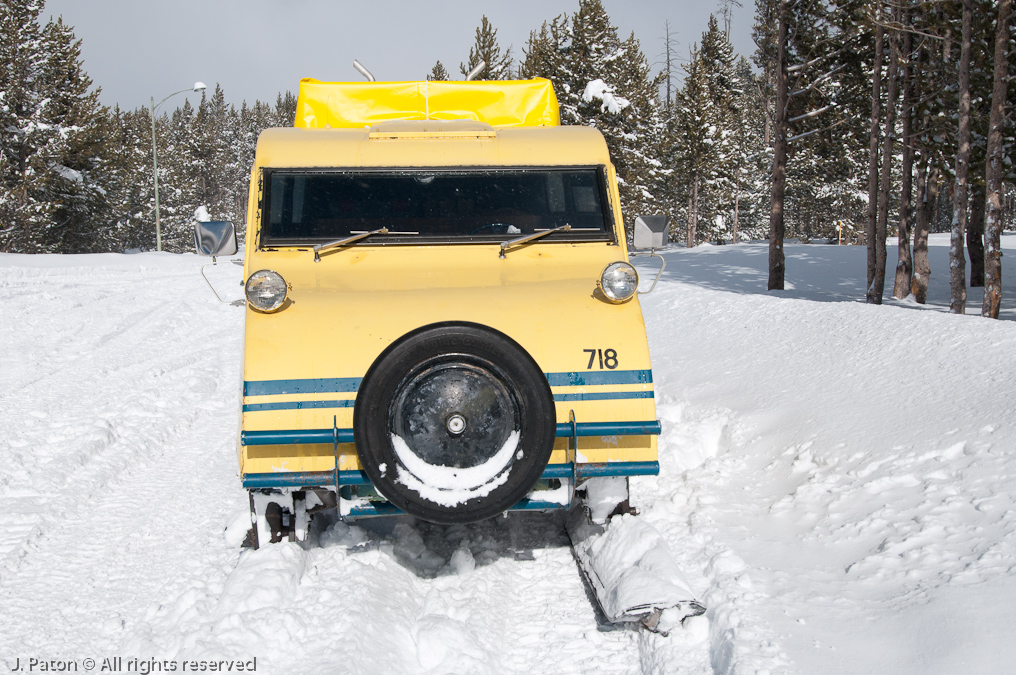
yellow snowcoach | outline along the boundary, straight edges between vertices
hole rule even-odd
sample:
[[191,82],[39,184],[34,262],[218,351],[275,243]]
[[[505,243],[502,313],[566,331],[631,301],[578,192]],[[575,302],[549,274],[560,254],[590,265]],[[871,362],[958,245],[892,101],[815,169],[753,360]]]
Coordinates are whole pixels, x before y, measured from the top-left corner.
[[603,136],[593,128],[560,126],[557,103],[550,81],[330,83],[302,80],[294,128],[269,129],[261,133],[252,170],[244,267],[247,303],[244,347],[242,420],[237,449],[243,486],[251,492],[254,546],[284,538],[303,539],[312,513],[336,506],[343,519],[404,512],[437,523],[472,522],[512,510],[544,510],[567,507],[587,478],[658,474],[653,380],[635,270],[629,263],[615,174]]
[[[559,126],[558,107],[550,81],[328,83],[305,79],[301,83],[294,128],[268,129],[259,138],[251,177],[244,264],[246,307],[241,425],[237,449],[243,486],[249,490],[252,519],[250,545],[305,538],[312,513],[335,508],[343,519],[404,513],[435,523],[467,523],[512,510],[571,509],[566,522],[577,559],[609,620],[634,621],[661,633],[704,611],[681,576],[663,538],[648,524],[627,514],[627,477],[659,472],[653,380],[635,269],[629,262],[614,168],[602,135],[593,128]],[[206,255],[236,253],[231,223],[198,223],[195,244]],[[638,218],[635,239],[659,247],[665,217]]]

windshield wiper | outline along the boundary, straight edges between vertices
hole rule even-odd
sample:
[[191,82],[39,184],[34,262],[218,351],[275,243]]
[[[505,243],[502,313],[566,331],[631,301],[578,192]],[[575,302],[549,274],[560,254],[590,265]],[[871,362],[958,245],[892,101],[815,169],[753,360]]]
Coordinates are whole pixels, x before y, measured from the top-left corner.
[[500,252],[499,257],[504,260],[506,251],[512,247],[535,240],[556,232],[570,231],[571,227],[570,223],[565,225],[524,236],[504,242],[500,243]]
[[419,232],[391,232],[385,227],[371,231],[358,233],[344,238],[318,245],[313,246],[314,258],[314,262],[320,262],[320,253],[330,251],[369,237],[375,235],[385,235],[390,233],[394,235],[415,235]]

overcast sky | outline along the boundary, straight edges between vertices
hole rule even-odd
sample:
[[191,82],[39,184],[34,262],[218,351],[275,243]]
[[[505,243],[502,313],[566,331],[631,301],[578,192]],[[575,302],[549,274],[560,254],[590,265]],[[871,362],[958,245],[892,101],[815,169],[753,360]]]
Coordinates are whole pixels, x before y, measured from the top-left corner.
[[[324,0],[46,0],[42,21],[62,15],[81,40],[85,69],[102,91],[102,103],[129,108],[148,105],[151,95],[157,100],[196,81],[221,84],[229,103],[259,100],[274,102],[277,94],[289,90],[296,94],[301,77],[332,81],[361,79],[351,66],[354,57],[371,70],[378,80],[422,80],[439,58],[453,77],[458,77],[459,63],[466,61],[480,19],[485,13],[498,32],[499,44],[512,47],[517,59],[531,31],[560,13],[576,11],[578,0],[514,0],[506,2],[448,0],[351,2]],[[655,71],[662,64],[664,25],[669,20],[679,56],[686,59],[691,44],[700,41],[710,13],[720,14],[716,0],[693,2],[685,0],[602,0],[622,39],[634,31]],[[735,51],[750,56],[754,48],[750,35],[754,2],[743,0],[744,8],[736,9],[731,33]],[[182,105],[183,95],[168,101],[167,106]]]

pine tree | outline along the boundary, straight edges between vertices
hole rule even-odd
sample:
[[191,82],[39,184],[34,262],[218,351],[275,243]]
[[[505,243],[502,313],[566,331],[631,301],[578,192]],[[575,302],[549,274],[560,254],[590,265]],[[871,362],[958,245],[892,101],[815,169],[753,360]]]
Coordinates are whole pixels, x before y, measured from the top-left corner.
[[427,80],[434,81],[449,81],[449,75],[446,69],[439,59],[427,76]]
[[59,241],[52,242],[61,252],[83,252],[95,250],[96,224],[106,207],[100,178],[105,170],[103,163],[101,123],[107,112],[98,102],[99,92],[83,69],[80,53],[80,40],[75,39],[71,28],[59,18],[47,25],[44,31],[49,53],[49,67],[47,71],[47,89],[51,93],[48,108],[50,119],[59,125],[61,138],[58,157],[53,161],[49,198],[55,203],[54,218],[58,227]]
[[709,169],[708,191],[705,196],[709,217],[704,235],[711,241],[720,242],[729,237],[733,219],[735,183],[734,176],[739,159],[735,147],[735,141],[740,125],[739,115],[736,104],[742,93],[738,88],[734,70],[733,49],[725,32],[721,30],[714,16],[710,16],[706,32],[702,33],[702,44],[700,54],[704,67],[707,94],[710,99],[713,112],[712,122],[717,128],[711,133],[714,143],[712,150],[714,160]]
[[476,80],[507,80],[512,79],[512,59],[510,47],[502,51],[497,40],[497,31],[483,14],[480,26],[476,29],[474,46],[471,47],[468,61],[460,64],[460,70],[463,76],[467,75],[475,66],[484,61],[486,65],[483,71],[476,76]]
[[740,181],[739,170],[744,156],[738,143],[746,144],[743,135],[743,117],[738,106],[744,94],[741,83],[735,72],[732,47],[714,17],[710,17],[706,32],[702,33],[702,47],[693,46],[690,60],[685,66],[686,74],[684,86],[678,93],[675,104],[671,160],[675,175],[683,177],[684,185],[676,192],[683,195],[688,204],[686,238],[687,246],[693,246],[704,240],[720,242],[732,237],[735,211],[740,205]]
[[734,204],[735,215],[731,234],[732,242],[764,238],[768,231],[769,188],[768,175],[771,159],[770,148],[765,144],[766,110],[759,78],[753,72],[748,60],[742,56],[735,65],[736,92],[733,113],[733,143],[735,148],[733,166]]
[[107,115],[102,127],[105,140],[104,155],[105,169],[102,176],[102,184],[106,197],[106,211],[97,228],[96,249],[104,251],[154,250],[156,246],[154,215],[154,188],[152,179],[151,124],[147,108],[124,112],[117,107]]
[[561,89],[563,82],[558,83],[564,71],[564,63],[567,47],[570,41],[570,24],[567,14],[562,14],[548,22],[543,22],[539,31],[531,31],[524,53],[524,58],[519,65],[519,78],[530,79],[540,77],[550,79],[554,82],[556,95],[560,101],[563,93]]
[[699,226],[703,214],[708,218],[710,209],[702,207],[708,203],[707,192],[707,182],[712,178],[712,169],[717,163],[718,131],[717,112],[709,92],[708,75],[697,44],[692,47],[689,61],[684,65],[685,77],[683,86],[677,93],[674,108],[676,120],[675,133],[672,143],[673,150],[670,165],[681,184],[676,193],[682,194],[687,201],[685,240],[687,247],[694,246],[701,241]]
[[277,97],[271,127],[293,127],[295,120],[297,101],[297,97],[287,90],[284,95],[280,93]]
[[2,0],[0,7],[0,103],[0,223],[0,250],[10,252],[36,252],[44,250],[44,232],[51,222],[52,205],[39,199],[46,167],[36,154],[36,149],[49,141],[41,132],[38,123],[42,121],[41,107],[44,95],[39,89],[45,62],[42,46],[42,30],[37,20],[42,8],[41,1]]
[[621,41],[600,0],[580,0],[579,9],[573,16],[562,15],[543,25],[540,30],[531,32],[520,71],[522,77],[546,77],[553,82],[560,108],[562,124],[594,126],[603,134],[616,169],[623,211],[629,228],[637,215],[663,212],[661,201],[668,172],[659,159],[665,131],[657,98],[660,80],[650,76],[648,63],[635,36]]
[[97,176],[101,169],[100,136],[96,131],[104,114],[80,61],[80,43],[61,19],[41,27],[38,20],[42,4],[36,0],[1,0],[0,9],[0,183],[0,250],[28,252],[78,252],[92,250],[92,223],[103,207]]

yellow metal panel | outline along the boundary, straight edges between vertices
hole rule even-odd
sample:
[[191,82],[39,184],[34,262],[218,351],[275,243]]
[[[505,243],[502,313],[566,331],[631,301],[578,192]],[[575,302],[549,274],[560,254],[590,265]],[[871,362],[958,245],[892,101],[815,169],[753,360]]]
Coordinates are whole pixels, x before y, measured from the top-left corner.
[[[311,472],[334,471],[335,447],[330,444],[300,444],[298,445],[279,445],[243,446],[242,473]],[[339,470],[353,470],[360,468],[354,444],[339,444]]]
[[258,139],[256,167],[289,168],[326,168],[345,169],[375,167],[540,166],[610,166],[610,159],[606,144],[599,131],[590,127],[571,126],[552,128],[520,128],[498,129],[495,137],[419,137],[392,139],[369,137],[373,128],[313,130],[288,128],[274,128],[263,131]]
[[[588,127],[499,126],[490,133],[481,122],[495,123],[476,115],[473,122],[442,123],[371,120],[372,127],[265,130],[259,138],[256,163],[252,171],[245,273],[267,268],[281,273],[291,287],[288,304],[274,315],[246,310],[244,381],[361,378],[380,353],[395,340],[418,327],[443,321],[475,322],[503,332],[521,345],[545,373],[639,372],[651,370],[644,324],[637,297],[618,306],[604,301],[594,282],[607,263],[628,259],[614,171],[602,134]],[[460,166],[606,166],[616,242],[537,242],[514,248],[501,260],[497,243],[351,246],[323,254],[316,264],[309,246],[266,249],[259,245],[261,171],[262,167],[349,169],[365,167],[455,167]],[[656,419],[652,382],[555,386],[557,422],[599,422],[650,421]],[[351,400],[355,392],[336,392],[308,394],[245,396],[242,429],[252,431],[351,428],[353,407],[316,407],[297,404]],[[294,446],[249,446],[240,449],[243,473],[334,470],[334,450],[330,444]],[[577,460],[592,462],[657,460],[655,436],[579,437]],[[615,350],[618,359],[612,369],[590,361],[588,350]],[[558,438],[550,463],[574,461],[575,450],[568,450],[569,439]],[[341,470],[360,467],[352,443],[339,446]],[[382,116],[400,107],[391,103],[365,106]],[[604,394],[630,394],[634,397],[602,398]]]
[[471,120],[485,122],[495,126],[555,126],[560,123],[558,104],[550,81],[542,78],[523,81],[489,81],[349,82],[325,82],[305,77],[301,82],[294,126],[317,129],[340,128],[358,128],[389,120]]

